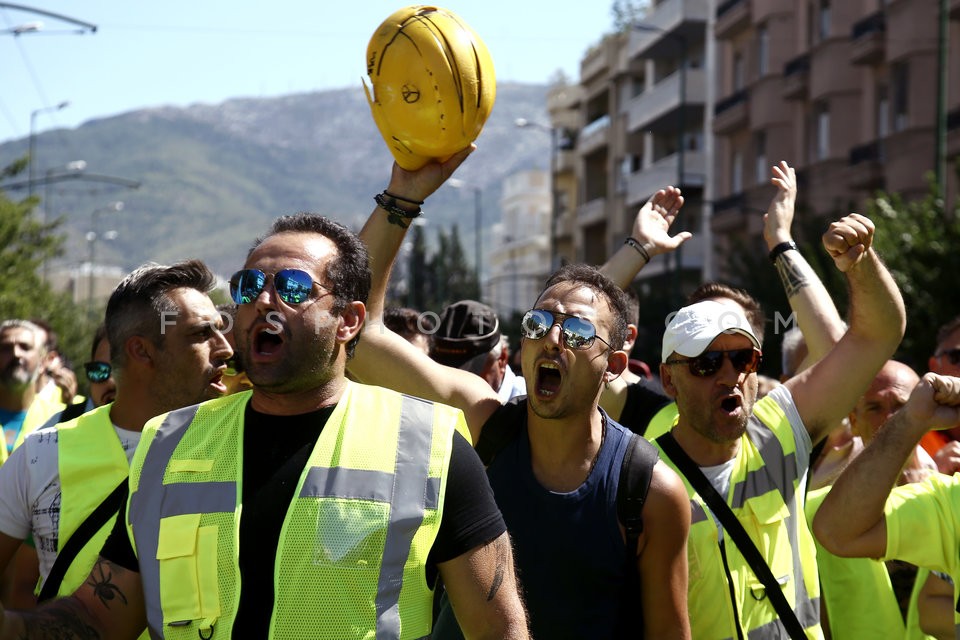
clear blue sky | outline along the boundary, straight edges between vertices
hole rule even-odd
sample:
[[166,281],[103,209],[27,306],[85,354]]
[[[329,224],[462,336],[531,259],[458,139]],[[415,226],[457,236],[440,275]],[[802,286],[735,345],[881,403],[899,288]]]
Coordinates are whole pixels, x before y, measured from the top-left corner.
[[[0,55],[0,141],[29,136],[31,111],[69,101],[69,106],[59,111],[36,114],[36,132],[56,127],[74,127],[90,119],[161,105],[185,106],[195,103],[214,104],[233,97],[266,97],[328,89],[361,86],[367,42],[377,25],[407,2],[375,0],[275,0],[266,3],[247,0],[167,0],[163,2],[140,2],[136,0],[19,0],[13,3],[64,15],[99,26],[96,34],[72,35],[69,24],[28,12],[0,7]],[[546,83],[559,68],[576,81],[581,55],[611,29],[610,0],[453,0],[438,4],[459,14],[482,38],[491,52],[499,81]],[[14,37],[9,31],[22,24],[42,21],[43,30]]]

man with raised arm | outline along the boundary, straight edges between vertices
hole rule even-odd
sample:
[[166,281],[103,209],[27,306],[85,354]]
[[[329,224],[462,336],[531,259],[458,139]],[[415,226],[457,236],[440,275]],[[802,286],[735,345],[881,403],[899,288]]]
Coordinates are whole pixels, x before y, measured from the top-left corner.
[[[839,556],[902,560],[949,576],[955,584],[960,584],[960,555],[956,552],[960,543],[960,477],[935,474],[923,482],[897,486],[902,470],[923,436],[931,429],[943,430],[960,426],[960,379],[927,372],[913,389],[906,404],[886,422],[873,441],[843,472],[823,502],[814,520],[814,533],[822,545]],[[960,624],[951,625],[953,617],[950,607],[944,607],[945,611],[937,617],[940,629],[952,635],[960,632]],[[957,599],[955,589],[950,598],[941,598],[952,605]]]
[[[604,382],[616,377],[627,365],[627,354],[621,350],[626,333],[624,292],[592,267],[572,264],[553,275],[521,323],[521,356],[528,397],[503,405],[490,385],[472,373],[440,365],[379,324],[389,273],[411,218],[420,214],[419,206],[452,172],[470,151],[466,150],[431,171],[406,172],[396,165],[384,195],[386,207],[373,213],[360,235],[370,249],[373,278],[367,331],[349,368],[358,378],[461,408],[476,444],[493,452],[488,474],[512,539],[534,637],[612,637],[689,638],[686,608],[686,536],[689,525],[689,506],[678,477],[659,461],[652,465],[652,479],[642,509],[643,528],[635,545],[629,547],[616,508],[618,481],[631,434],[606,416],[597,404]],[[442,612],[437,637],[454,637],[439,629],[450,611]]]

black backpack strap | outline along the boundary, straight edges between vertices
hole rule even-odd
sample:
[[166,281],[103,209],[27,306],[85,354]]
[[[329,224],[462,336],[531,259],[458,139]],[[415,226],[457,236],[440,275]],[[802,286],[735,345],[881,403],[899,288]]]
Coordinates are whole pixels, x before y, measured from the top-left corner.
[[[699,468],[674,439],[670,431],[655,440],[661,449],[674,463],[709,507],[765,588],[768,597],[790,637],[794,640],[803,640],[807,637],[795,613],[784,596],[783,591],[763,557],[733,512]],[[799,575],[794,579],[803,579]]]
[[57,556],[38,597],[38,602],[43,602],[56,597],[66,573],[73,561],[81,550],[107,522],[111,516],[117,514],[122,505],[128,490],[128,479],[125,478],[100,504],[84,521],[71,536]]
[[73,420],[86,412],[86,401],[68,405],[64,408],[59,417],[58,423],[64,423]]
[[627,549],[629,557],[635,557],[638,538],[643,531],[642,510],[651,483],[653,470],[659,456],[657,449],[645,439],[635,433],[631,433],[620,471],[617,495],[617,517],[626,530]]

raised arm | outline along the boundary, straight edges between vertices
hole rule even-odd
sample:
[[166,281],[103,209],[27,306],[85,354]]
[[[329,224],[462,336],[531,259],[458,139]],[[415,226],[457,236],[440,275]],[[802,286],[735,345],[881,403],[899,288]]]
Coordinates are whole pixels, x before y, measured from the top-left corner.
[[137,637],[146,627],[146,615],[139,573],[127,570],[100,557],[94,566],[85,583],[71,596],[48,602],[29,612],[5,612],[0,639],[29,638],[39,640],[73,638],[87,640],[92,638],[113,639],[128,639]]
[[669,186],[656,192],[641,208],[635,218],[630,237],[599,269],[622,288],[628,287],[636,275],[654,256],[674,250],[693,235],[689,232],[681,232],[671,237],[668,232],[684,202],[680,189]]
[[643,637],[686,639],[690,637],[690,632],[687,602],[688,573],[687,538],[691,519],[690,502],[682,482],[675,472],[661,461],[656,464],[646,502],[643,509],[644,530],[639,541],[637,566],[641,580],[642,604],[644,631]]
[[527,639],[529,635],[525,611],[520,596],[509,535],[505,532],[499,537],[456,558],[439,564],[440,573],[458,623],[466,640],[481,639]]
[[795,211],[797,185],[795,169],[782,160],[779,165],[773,165],[771,182],[776,186],[777,190],[764,217],[764,238],[771,255],[775,255],[774,263],[790,305],[808,348],[808,354],[797,370],[802,371],[820,359],[839,341],[845,330],[845,326],[833,301],[820,279],[793,242],[791,229]]
[[851,410],[886,360],[893,355],[903,336],[906,321],[903,301],[894,281],[871,246],[875,227],[867,217],[851,214],[831,224],[823,237],[824,246],[833,259],[838,269],[846,275],[850,293],[850,326],[836,345],[818,362],[785,383],[792,394],[799,413],[813,441],[817,442]]
[[885,555],[887,546],[887,533],[884,515],[884,505],[900,474],[902,468],[923,435],[931,428],[944,429],[960,424],[960,379],[927,373],[913,390],[907,403],[880,429],[875,438],[847,467],[824,500],[813,521],[814,533],[824,547],[837,556],[879,558]]
[[[459,408],[463,411],[475,443],[484,422],[500,404],[497,394],[483,379],[469,372],[440,365],[402,338],[385,327],[382,320],[387,285],[392,267],[412,219],[382,208],[378,204],[359,235],[368,248],[373,276],[371,292],[368,299],[366,324],[354,356],[348,363],[348,371],[364,382],[385,387]],[[471,146],[442,163],[432,162],[413,172],[404,170],[394,163],[390,184],[385,191],[391,195],[392,205],[415,212],[420,209],[416,203],[426,200],[454,171],[472,151]]]

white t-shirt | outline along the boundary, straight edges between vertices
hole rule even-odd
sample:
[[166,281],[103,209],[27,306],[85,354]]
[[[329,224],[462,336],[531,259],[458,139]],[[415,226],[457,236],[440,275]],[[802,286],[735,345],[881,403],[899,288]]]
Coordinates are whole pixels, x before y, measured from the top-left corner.
[[[57,554],[61,496],[58,461],[58,431],[54,428],[44,428],[31,433],[0,468],[0,532],[14,538],[24,540],[32,533],[39,560],[40,575],[45,579],[52,567]],[[126,454],[129,463],[140,439],[141,432],[122,429],[114,425],[114,429]]]
[[[812,441],[797,411],[792,395],[785,386],[779,385],[766,395],[772,399],[780,406],[789,422],[793,433],[796,445],[796,457],[800,478],[799,495],[803,495],[805,491]],[[719,465],[700,468],[703,473],[720,495],[726,499],[730,486],[730,481],[735,459],[735,458]],[[722,539],[722,528],[716,516],[707,508],[717,525]]]

